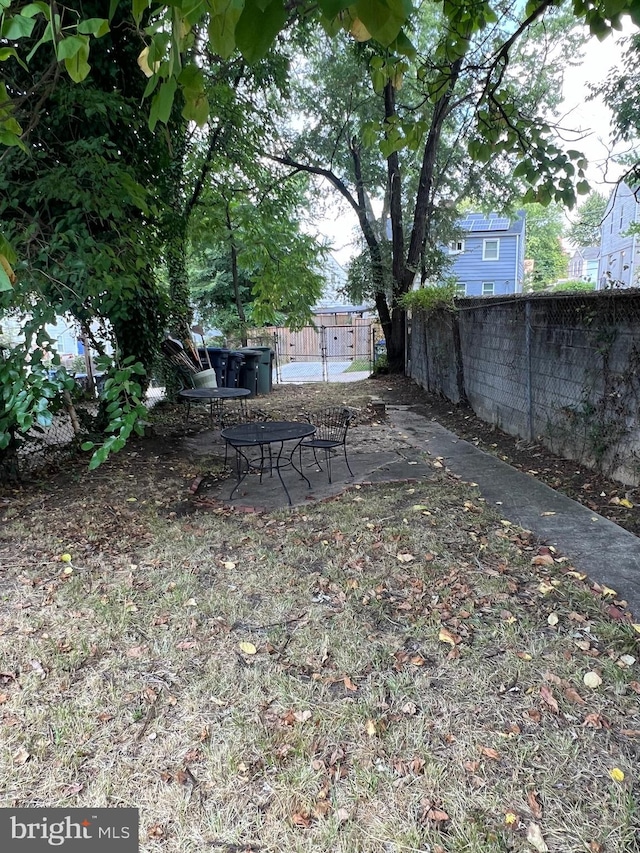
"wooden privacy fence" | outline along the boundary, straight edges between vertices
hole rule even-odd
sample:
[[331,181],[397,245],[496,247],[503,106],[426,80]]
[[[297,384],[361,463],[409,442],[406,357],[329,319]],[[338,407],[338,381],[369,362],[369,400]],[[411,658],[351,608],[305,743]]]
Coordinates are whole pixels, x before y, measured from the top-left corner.
[[382,337],[380,328],[374,321],[358,319],[349,324],[307,326],[295,331],[282,327],[271,327],[261,330],[260,335],[249,338],[248,345],[269,345],[275,350],[275,378],[277,382],[322,380],[331,382],[337,375],[351,371],[366,372],[372,370],[375,342]]

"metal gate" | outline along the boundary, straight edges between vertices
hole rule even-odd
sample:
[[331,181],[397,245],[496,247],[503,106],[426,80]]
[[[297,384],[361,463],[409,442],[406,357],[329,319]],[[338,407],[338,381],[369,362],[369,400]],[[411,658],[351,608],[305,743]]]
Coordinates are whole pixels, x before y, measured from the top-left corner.
[[[364,378],[371,373],[376,336],[381,337],[375,323],[367,322],[347,325],[308,326],[296,331],[280,327],[269,336],[270,341],[264,336],[260,336],[260,342],[272,346],[275,351],[274,380],[281,383],[311,382],[315,381],[346,382]],[[256,338],[253,343],[259,343]],[[253,341],[248,341],[249,347]]]

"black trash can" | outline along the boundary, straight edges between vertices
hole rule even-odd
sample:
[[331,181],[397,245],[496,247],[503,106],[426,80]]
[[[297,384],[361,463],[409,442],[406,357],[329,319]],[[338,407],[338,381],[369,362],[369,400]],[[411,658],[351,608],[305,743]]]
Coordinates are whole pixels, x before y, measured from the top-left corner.
[[239,383],[239,387],[245,388],[251,391],[252,396],[258,395],[258,378],[259,362],[263,353],[255,349],[246,347],[248,348],[241,348],[237,351],[244,355],[244,363],[240,366]]
[[217,383],[218,387],[226,387],[227,362],[229,354],[231,351],[225,348],[206,347],[206,352],[204,348],[198,348],[198,355],[203,369],[209,369],[209,360],[211,363],[211,367],[215,370]]
[[274,353],[270,346],[255,346],[251,348],[260,352],[261,356],[258,367],[258,394],[267,394],[272,391],[273,383],[272,377]]
[[229,351],[227,358],[226,381],[226,387],[233,388],[238,387],[239,383],[239,376],[241,367],[244,362],[244,354],[239,351]]

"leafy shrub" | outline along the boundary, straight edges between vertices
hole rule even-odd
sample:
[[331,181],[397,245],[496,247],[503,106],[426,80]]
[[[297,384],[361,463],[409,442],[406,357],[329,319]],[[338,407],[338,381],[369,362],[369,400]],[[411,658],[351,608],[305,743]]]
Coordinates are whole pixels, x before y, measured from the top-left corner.
[[595,283],[590,281],[576,280],[570,280],[556,284],[553,288],[553,292],[576,292],[591,291],[595,290]]
[[387,355],[384,353],[377,356],[374,362],[373,367],[372,373],[375,377],[375,375],[384,375],[389,373],[389,368]]
[[91,441],[85,441],[81,446],[84,451],[94,450],[88,469],[93,470],[105,461],[110,454],[121,450],[133,432],[144,436],[144,419],[148,411],[142,401],[143,393],[139,378],[147,376],[144,367],[134,356],[129,356],[120,363],[115,359],[108,357],[102,357],[97,360],[98,368],[107,370],[107,377],[100,395],[108,420],[104,431],[108,436],[101,445]]
[[[52,424],[54,414],[62,405],[62,393],[73,388],[74,380],[60,365],[59,360],[55,356],[50,366],[44,363],[44,352],[39,347],[30,352],[25,343],[8,348],[0,348],[0,453],[20,443],[31,430],[41,431]],[[37,339],[38,347],[49,344],[51,339],[43,332]]]
[[438,284],[427,286],[410,292],[404,295],[401,300],[401,306],[406,309],[428,313],[438,310],[455,310],[455,299],[458,294],[457,287],[457,279],[451,277]]

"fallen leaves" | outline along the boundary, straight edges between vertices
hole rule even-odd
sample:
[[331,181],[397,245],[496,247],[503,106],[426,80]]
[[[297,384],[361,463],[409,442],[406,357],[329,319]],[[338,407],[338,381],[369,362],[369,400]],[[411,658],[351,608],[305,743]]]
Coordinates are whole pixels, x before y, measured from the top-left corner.
[[555,714],[559,714],[559,707],[557,701],[554,696],[550,688],[545,685],[541,685],[540,690],[540,695],[542,699],[545,703]]
[[551,566],[555,565],[554,559],[550,554],[546,553],[547,554],[540,554],[532,558],[531,562],[533,566]]
[[133,646],[128,648],[126,652],[126,656],[130,658],[137,659],[143,658],[148,656],[149,649],[147,645],[139,645],[137,646]]
[[293,709],[289,709],[281,715],[280,720],[285,726],[292,726],[296,723],[302,723],[306,722],[312,718],[312,713],[309,709],[294,711]]
[[258,652],[256,646],[252,643],[248,641],[242,641],[238,644],[240,649],[244,654],[250,655],[254,655]]
[[538,792],[534,790],[530,790],[527,794],[527,799],[530,810],[534,818],[538,820],[542,818],[543,811]]
[[442,830],[450,820],[450,816],[442,807],[439,802],[435,802],[428,797],[423,799],[420,809],[419,819],[421,823],[428,823],[432,825],[437,829]]
[[597,689],[602,683],[602,678],[597,672],[593,671],[589,671],[584,675],[583,679],[583,683],[588,687],[592,689]]
[[460,638],[452,634],[449,630],[445,628],[441,628],[439,631],[438,638],[440,642],[446,643],[454,647],[460,642]]
[[395,555],[397,560],[403,563],[408,563],[412,562],[415,558],[413,554],[409,553],[399,553]]
[[480,752],[483,756],[495,761],[499,761],[501,756],[499,752],[493,748],[487,747],[481,747]]
[[527,832],[527,841],[532,846],[540,853],[548,853],[549,849],[542,835],[540,826],[534,822],[530,822]]
[[30,759],[31,755],[26,748],[21,747],[13,753],[12,758],[14,765],[18,767],[24,766],[27,762]]
[[564,695],[566,699],[574,704],[581,705],[586,704],[585,701],[575,689],[571,687],[566,687],[564,690]]
[[342,680],[343,684],[344,684],[345,690],[352,692],[357,692],[358,688],[357,686],[351,679],[348,675],[345,675]]

